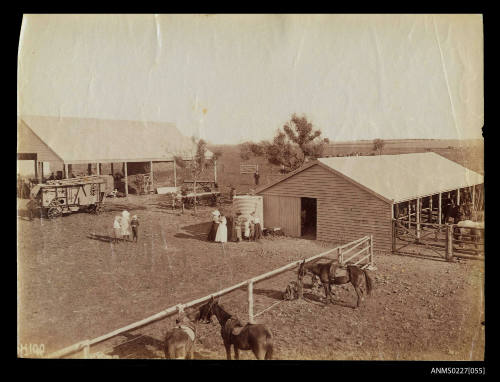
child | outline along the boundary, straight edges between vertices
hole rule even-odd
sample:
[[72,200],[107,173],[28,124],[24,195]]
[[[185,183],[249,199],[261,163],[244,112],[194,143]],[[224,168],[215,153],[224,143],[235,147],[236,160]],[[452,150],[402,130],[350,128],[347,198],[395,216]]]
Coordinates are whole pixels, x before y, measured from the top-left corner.
[[245,240],[250,240],[250,228],[249,219],[247,218],[242,218],[244,219],[243,226],[244,232],[244,236]]
[[236,238],[237,242],[241,242],[242,240],[242,221],[241,212],[237,212],[236,215],[235,222],[235,226]]
[[139,221],[137,215],[134,215],[131,220],[130,225],[132,229],[132,233],[133,239],[131,239],[137,243],[138,239],[138,231]]
[[249,219],[249,241],[254,241],[255,237],[254,238],[255,230],[254,220],[255,218],[254,213],[251,213],[251,215]]
[[116,243],[117,244],[122,235],[121,221],[121,217],[118,215],[116,215],[114,221],[113,225],[114,235],[114,243]]
[[223,243],[227,242],[227,221],[225,217],[226,216],[221,215],[220,217],[218,229],[216,235],[215,242],[219,242]]
[[261,226],[259,217],[255,217],[253,218],[254,224],[254,240],[259,242],[262,237],[262,228]]

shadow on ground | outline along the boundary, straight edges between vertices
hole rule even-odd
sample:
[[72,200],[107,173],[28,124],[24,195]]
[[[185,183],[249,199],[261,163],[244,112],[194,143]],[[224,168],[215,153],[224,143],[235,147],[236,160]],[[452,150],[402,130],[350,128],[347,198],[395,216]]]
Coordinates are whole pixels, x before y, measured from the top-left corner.
[[195,239],[202,241],[207,241],[207,237],[212,223],[207,221],[206,223],[202,223],[181,227],[181,229],[186,233],[179,233],[173,236],[179,238]]
[[253,289],[253,293],[266,296],[273,299],[278,300],[283,300],[283,292],[269,289]]

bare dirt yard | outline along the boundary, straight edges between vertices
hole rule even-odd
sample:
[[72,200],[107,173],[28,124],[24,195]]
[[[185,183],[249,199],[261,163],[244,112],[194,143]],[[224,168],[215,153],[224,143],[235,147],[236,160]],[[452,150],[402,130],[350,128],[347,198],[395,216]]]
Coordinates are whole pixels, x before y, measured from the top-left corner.
[[[46,354],[80,341],[94,338],[180,303],[185,303],[284,265],[295,260],[312,256],[332,247],[332,243],[290,238],[263,239],[260,243],[211,243],[206,241],[210,218],[210,208],[200,208],[196,217],[188,209],[184,215],[171,211],[160,195],[108,199],[106,212],[98,216],[85,213],[77,213],[54,220],[25,220],[21,202],[18,220],[18,344],[44,344]],[[484,360],[484,264],[474,260],[451,263],[423,258],[375,253],[375,289],[359,309],[354,309],[356,295],[351,285],[335,286],[336,302],[325,306],[320,300],[322,293],[306,289],[307,300],[282,301],[282,294],[288,282],[296,279],[295,269],[254,285],[254,312],[258,313],[272,304],[277,304],[257,317],[257,322],[266,324],[274,333],[274,359],[386,360]],[[166,330],[174,325],[172,317],[113,338],[90,349],[95,357],[144,358],[163,358],[162,342]],[[212,324],[198,324],[195,357],[202,359],[224,359],[226,355],[215,317]],[[111,244],[113,218],[124,209],[140,217],[140,243]],[[244,288],[221,297],[221,305],[244,321],[248,318],[246,292]],[[240,352],[241,359],[254,359],[250,352]]]

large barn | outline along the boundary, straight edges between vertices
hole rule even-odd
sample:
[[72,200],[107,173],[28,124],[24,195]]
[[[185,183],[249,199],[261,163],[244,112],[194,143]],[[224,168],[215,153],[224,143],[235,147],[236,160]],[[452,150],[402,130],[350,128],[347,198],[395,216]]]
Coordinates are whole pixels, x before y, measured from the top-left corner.
[[429,152],[412,154],[322,158],[308,163],[281,179],[257,189],[256,193],[264,198],[264,219],[267,227],[280,227],[288,235],[296,237],[309,237],[331,242],[346,242],[357,239],[364,235],[373,235],[375,251],[390,251],[392,242],[392,220],[402,207],[416,202],[420,209],[424,206],[438,213],[437,223],[441,223],[441,196],[451,197],[460,204],[460,197],[465,198],[465,193],[473,196],[478,195],[483,183],[483,176],[435,153]]

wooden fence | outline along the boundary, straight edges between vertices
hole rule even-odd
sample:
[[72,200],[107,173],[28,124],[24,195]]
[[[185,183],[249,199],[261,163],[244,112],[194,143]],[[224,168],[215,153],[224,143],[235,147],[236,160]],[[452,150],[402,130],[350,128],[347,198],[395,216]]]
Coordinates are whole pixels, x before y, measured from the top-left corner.
[[[276,303],[256,314],[253,311],[253,287],[256,283],[288,271],[298,266],[304,260],[297,260],[293,262],[274,270],[244,281],[201,298],[196,299],[184,304],[179,304],[166,309],[156,314],[108,333],[96,338],[82,341],[57,351],[48,355],[47,358],[61,358],[77,352],[83,352],[83,358],[90,358],[90,346],[101,343],[114,337],[150,324],[168,317],[180,312],[187,308],[195,306],[203,303],[214,297],[222,296],[242,287],[247,287],[248,295],[248,306],[249,322],[253,323],[255,317],[263,313],[273,307]],[[366,236],[349,243],[341,245],[306,259],[306,263],[317,260],[323,257],[334,254],[338,255],[341,264],[359,264],[364,260],[369,260],[361,267],[373,266],[373,236]],[[350,252],[364,244],[368,245],[354,254]],[[369,253],[367,255],[353,263],[356,257],[365,252]],[[344,258],[348,255],[347,259]]]
[[[448,261],[453,261],[454,257],[470,259],[484,259],[484,228],[476,228],[472,229],[465,227],[459,227],[455,224],[447,224],[425,223],[399,219],[393,219],[392,252],[394,253],[411,254],[400,250],[406,247],[416,247],[425,248]],[[397,240],[399,239],[405,242],[398,247]]]

